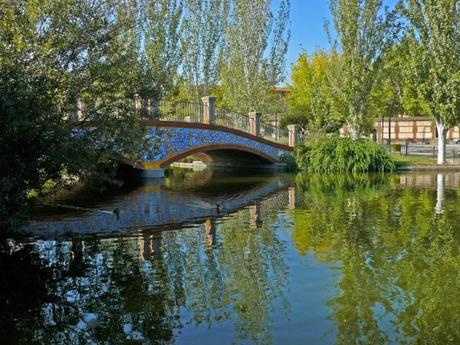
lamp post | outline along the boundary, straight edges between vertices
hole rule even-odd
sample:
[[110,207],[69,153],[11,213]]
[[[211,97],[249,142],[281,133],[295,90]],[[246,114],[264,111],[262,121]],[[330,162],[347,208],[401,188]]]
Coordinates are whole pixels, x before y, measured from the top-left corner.
[[390,150],[391,152],[391,116],[389,116],[388,123],[388,134],[389,132],[388,142]]
[[278,126],[278,114],[279,113],[275,112],[275,129],[276,127],[275,132],[275,139],[278,140],[279,133],[277,132],[279,131]]
[[381,120],[381,144],[384,145],[384,116],[382,113]]
[[390,153],[391,151],[391,116],[392,102],[391,98],[387,98],[386,102],[387,106],[388,118],[388,142]]

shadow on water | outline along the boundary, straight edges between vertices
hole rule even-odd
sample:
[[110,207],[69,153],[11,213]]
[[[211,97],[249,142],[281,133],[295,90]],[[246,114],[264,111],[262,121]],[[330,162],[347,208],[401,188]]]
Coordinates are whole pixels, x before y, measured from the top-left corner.
[[[130,213],[117,233],[95,231],[86,233],[82,224],[97,230],[111,225],[110,219],[93,211],[78,212],[69,219],[58,214],[53,221],[47,214],[44,223],[77,228],[77,236],[53,236],[52,230],[46,236],[1,244],[0,302],[1,314],[0,343],[75,344],[97,343],[202,344],[260,344],[314,343],[319,344],[460,344],[460,207],[458,190],[460,174],[414,174],[392,175],[266,177],[231,177],[204,174],[172,175],[163,185],[147,184],[91,206],[102,210],[123,204]],[[195,219],[187,224],[170,225],[170,231],[156,231],[157,227],[141,226],[152,222],[153,209],[164,220]],[[221,217],[204,206],[226,197],[228,212]],[[128,224],[138,224],[132,230]]]
[[40,315],[42,307],[47,303],[48,291],[49,283],[53,281],[52,271],[47,267],[40,265],[39,255],[29,246],[24,246],[21,244],[17,244],[11,241],[0,242],[0,266],[1,270],[0,283],[0,343],[3,344],[17,343],[18,339],[32,339],[31,332],[35,329],[42,327],[41,320],[37,322],[36,316]]
[[[40,202],[33,206],[30,216],[30,220],[38,220],[55,219],[59,217],[70,217],[73,215],[81,215],[84,210],[93,208],[98,204],[110,202],[131,192],[142,187],[145,183],[138,178],[133,180],[126,180],[121,186],[99,186],[80,184],[73,186],[69,189],[64,189],[51,196],[40,200]],[[66,205],[71,205],[76,207],[74,208],[60,207],[59,204]]]

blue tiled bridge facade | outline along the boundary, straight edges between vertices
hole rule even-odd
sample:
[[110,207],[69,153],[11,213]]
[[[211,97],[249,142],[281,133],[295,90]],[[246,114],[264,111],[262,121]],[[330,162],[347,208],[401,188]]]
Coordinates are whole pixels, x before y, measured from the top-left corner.
[[254,162],[267,164],[279,162],[282,155],[291,153],[292,147],[265,139],[252,134],[223,126],[211,124],[181,122],[177,121],[147,121],[147,134],[150,144],[148,149],[140,153],[139,160],[139,167],[145,171],[156,171],[161,174],[161,171],[172,163],[194,154],[203,154],[209,157],[223,157],[238,160],[242,157],[248,161],[253,158]]

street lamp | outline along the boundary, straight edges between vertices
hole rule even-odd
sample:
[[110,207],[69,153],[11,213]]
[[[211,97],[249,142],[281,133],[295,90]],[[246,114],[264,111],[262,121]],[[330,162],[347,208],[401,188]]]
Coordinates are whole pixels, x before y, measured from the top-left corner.
[[391,98],[387,98],[386,101],[388,116],[388,143],[390,151],[391,151],[391,110],[392,100]]
[[381,120],[381,144],[384,145],[384,116],[382,113]]

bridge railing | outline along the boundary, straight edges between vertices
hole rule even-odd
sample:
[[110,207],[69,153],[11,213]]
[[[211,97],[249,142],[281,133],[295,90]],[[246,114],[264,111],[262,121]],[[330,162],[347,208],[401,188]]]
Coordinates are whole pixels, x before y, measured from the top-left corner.
[[177,121],[184,122],[203,123],[203,104],[179,102],[163,101],[159,101],[158,104],[155,115],[161,120],[168,121]]
[[[251,121],[251,117],[247,115],[230,111],[224,108],[216,108],[215,115],[215,124],[243,131],[252,134]],[[289,141],[289,135],[288,130],[279,128],[263,120],[259,120],[259,136],[267,140],[287,145]]]
[[273,125],[272,124],[261,121],[260,126],[260,136],[264,138],[265,139],[279,143],[288,145],[289,141],[289,131],[285,129],[282,129]]
[[[152,118],[165,121],[172,121],[198,123],[214,124],[242,131],[260,137],[272,142],[293,146],[299,142],[298,137],[298,128],[294,128],[282,129],[263,119],[260,113],[255,113],[243,114],[215,107],[215,97],[210,96],[203,98],[203,104],[182,102],[164,101],[160,101],[155,104],[149,102],[148,118]],[[138,109],[143,108],[138,105]]]
[[229,110],[222,108],[216,108],[215,115],[215,124],[234,129],[250,133],[250,117],[247,115],[229,111]]

